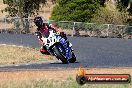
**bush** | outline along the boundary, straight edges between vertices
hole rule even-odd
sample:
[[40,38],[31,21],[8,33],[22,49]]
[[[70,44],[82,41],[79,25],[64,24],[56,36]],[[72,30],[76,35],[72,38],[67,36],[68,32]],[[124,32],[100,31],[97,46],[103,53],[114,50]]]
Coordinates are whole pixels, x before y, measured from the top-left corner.
[[53,9],[51,16],[51,18],[49,19],[60,21],[60,20],[63,21],[61,20],[66,21],[70,21],[85,22],[89,22],[91,19],[96,10],[100,7],[100,2],[97,0],[58,0],[57,4],[56,5]]
[[95,13],[94,16],[92,20],[93,22],[101,24],[107,24],[105,23],[110,24],[119,24],[117,25],[121,24],[119,25],[124,24],[127,22],[128,17],[128,13],[124,12],[120,12],[117,10],[111,10],[106,7],[101,7],[100,9],[96,11],[96,15]]

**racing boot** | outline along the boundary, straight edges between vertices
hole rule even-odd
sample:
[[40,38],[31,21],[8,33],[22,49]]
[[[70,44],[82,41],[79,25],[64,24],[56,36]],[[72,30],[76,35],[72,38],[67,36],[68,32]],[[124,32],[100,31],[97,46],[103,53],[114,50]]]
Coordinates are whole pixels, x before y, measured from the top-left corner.
[[41,53],[43,54],[50,55],[50,54],[47,50],[45,46],[42,46],[40,50]]

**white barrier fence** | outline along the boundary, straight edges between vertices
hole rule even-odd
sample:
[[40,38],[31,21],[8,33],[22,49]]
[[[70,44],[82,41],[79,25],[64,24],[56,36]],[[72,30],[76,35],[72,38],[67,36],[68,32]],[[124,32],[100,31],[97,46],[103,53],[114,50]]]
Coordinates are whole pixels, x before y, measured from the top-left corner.
[[[102,37],[121,37],[119,38],[127,37],[131,37],[132,35],[132,26],[122,25],[106,24],[99,24],[91,23],[79,22],[63,21],[56,21],[48,20],[50,21],[46,21],[52,23],[60,27],[65,32],[69,35],[74,36],[88,36],[93,37],[91,36]],[[25,19],[27,18],[13,17],[8,18],[6,17],[1,17],[0,20],[0,33],[34,33],[36,29],[36,28],[33,22],[33,18],[31,18]]]

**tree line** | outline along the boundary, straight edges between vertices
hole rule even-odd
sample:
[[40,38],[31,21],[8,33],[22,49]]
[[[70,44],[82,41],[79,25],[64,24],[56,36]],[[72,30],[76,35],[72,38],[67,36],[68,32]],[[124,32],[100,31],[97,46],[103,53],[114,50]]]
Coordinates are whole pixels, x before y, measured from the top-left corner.
[[[106,8],[105,3],[110,0],[51,0],[55,5],[51,14],[51,18],[50,19],[58,21],[62,20],[65,21],[73,21],[86,22],[90,22],[94,20],[91,20],[95,17],[98,12],[100,13],[102,12],[99,12],[101,8]],[[9,14],[9,16],[18,16],[23,18],[27,18],[31,16],[31,15],[35,15],[36,12],[37,14],[41,6],[44,6],[47,2],[49,0],[3,0],[3,3],[6,4],[7,4],[7,6],[4,11],[8,12]],[[129,16],[131,16],[132,12],[132,0],[116,0],[116,7],[119,12],[128,13]],[[130,24],[132,21],[129,17],[125,23],[129,22]],[[27,24],[28,24],[28,20],[27,19]],[[25,26],[26,29],[28,25],[27,26]]]

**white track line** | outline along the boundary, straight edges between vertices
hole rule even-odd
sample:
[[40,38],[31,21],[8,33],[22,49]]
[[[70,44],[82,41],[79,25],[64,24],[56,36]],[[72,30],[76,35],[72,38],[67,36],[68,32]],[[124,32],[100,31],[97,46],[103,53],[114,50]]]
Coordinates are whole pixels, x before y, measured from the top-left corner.
[[19,65],[14,65],[17,66],[21,66]]
[[13,45],[5,44],[0,44],[0,46],[7,46],[18,47],[22,48],[26,47],[28,48],[30,47],[19,45],[21,46],[17,45]]

